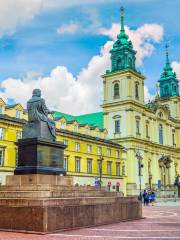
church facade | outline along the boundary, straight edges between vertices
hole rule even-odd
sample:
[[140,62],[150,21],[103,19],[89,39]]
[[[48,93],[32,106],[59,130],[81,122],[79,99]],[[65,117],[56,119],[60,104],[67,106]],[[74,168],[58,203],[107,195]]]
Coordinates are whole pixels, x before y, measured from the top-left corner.
[[[102,111],[89,114],[74,116],[57,111],[53,113],[56,124],[57,136],[57,141],[63,141],[67,147],[65,151],[64,166],[68,175],[73,176],[74,184],[87,185],[94,185],[101,179],[102,185],[106,187],[109,183],[112,190],[116,190],[116,186],[120,185],[120,190],[129,195],[138,195],[141,190],[150,188],[164,192],[166,191],[174,193],[174,184],[180,174],[180,101],[178,80],[170,65],[168,47],[166,49],[166,56],[165,65],[156,87],[157,91],[155,99],[147,104],[144,102],[144,84],[145,78],[136,68],[136,53],[130,40],[124,29],[124,10],[121,8],[121,29],[113,46],[110,52],[111,56],[111,69],[106,71],[102,78],[104,89],[104,94],[102,107]],[[22,127],[27,121],[27,111],[19,104],[9,106],[0,98],[0,184],[4,184],[6,175],[13,174],[17,161],[17,147],[15,143],[22,135]]]
[[168,49],[166,46],[166,63],[157,85],[157,93],[154,101],[145,104],[144,97],[144,85],[145,77],[140,74],[136,69],[136,53],[133,48],[132,44],[124,30],[124,12],[121,8],[121,29],[111,51],[111,70],[107,70],[103,76],[104,92],[104,100],[102,106],[104,114],[104,126],[108,131],[108,137],[115,142],[123,145],[126,150],[126,159],[125,163],[127,172],[127,194],[138,194],[139,190],[147,188],[160,188],[164,190],[174,189],[174,183],[180,173],[180,102],[178,81],[174,72],[170,65]]

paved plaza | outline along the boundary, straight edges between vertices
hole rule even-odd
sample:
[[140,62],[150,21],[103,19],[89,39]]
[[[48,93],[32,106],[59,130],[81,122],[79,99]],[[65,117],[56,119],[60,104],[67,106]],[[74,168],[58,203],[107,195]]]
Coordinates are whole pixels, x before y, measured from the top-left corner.
[[156,206],[143,207],[143,215],[144,219],[127,222],[122,222],[114,224],[100,226],[96,227],[86,228],[76,230],[60,232],[46,235],[40,235],[19,233],[5,232],[0,232],[0,240],[21,240],[25,239],[40,240],[54,240],[58,239],[71,240],[102,240],[125,239],[180,239],[180,202],[174,202],[170,203],[163,203],[161,207],[160,204],[156,204]]

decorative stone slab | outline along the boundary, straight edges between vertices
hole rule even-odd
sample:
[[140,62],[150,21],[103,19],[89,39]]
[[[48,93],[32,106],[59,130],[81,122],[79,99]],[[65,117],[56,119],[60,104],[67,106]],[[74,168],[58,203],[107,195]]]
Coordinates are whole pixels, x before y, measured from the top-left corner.
[[51,186],[55,185],[60,186],[68,186],[68,188],[73,185],[73,181],[72,177],[64,176],[52,175],[34,174],[29,174],[27,175],[10,175],[6,177],[6,186],[28,186],[32,187],[30,186],[38,187],[38,185],[41,185],[43,188],[43,185]]

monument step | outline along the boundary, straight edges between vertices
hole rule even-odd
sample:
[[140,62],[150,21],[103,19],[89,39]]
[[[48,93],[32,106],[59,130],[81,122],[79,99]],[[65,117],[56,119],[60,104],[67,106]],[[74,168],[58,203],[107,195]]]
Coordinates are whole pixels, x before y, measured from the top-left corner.
[[4,185],[0,186],[0,191],[12,191],[10,190],[19,191],[23,190],[26,191],[45,191],[43,190],[52,191],[98,191],[100,190],[105,192],[106,190],[105,186],[100,189],[101,188],[90,186],[63,186],[59,185],[43,184],[30,184],[20,185],[16,184],[18,185]]
[[12,206],[21,207],[25,206],[32,207],[38,207],[36,206],[45,207],[45,206],[52,207],[69,206],[86,205],[107,204],[112,204],[115,202],[121,202],[122,206],[128,202],[129,204],[134,203],[138,203],[137,198],[135,197],[90,197],[62,198],[20,198],[16,197],[14,198],[0,198],[0,207],[5,206],[9,206],[14,207]]
[[[113,192],[94,191],[54,191],[0,191],[0,198],[12,198],[10,197],[17,198],[56,198],[81,197],[110,197],[117,196],[117,193]],[[122,196],[122,194],[120,192],[118,196]]]

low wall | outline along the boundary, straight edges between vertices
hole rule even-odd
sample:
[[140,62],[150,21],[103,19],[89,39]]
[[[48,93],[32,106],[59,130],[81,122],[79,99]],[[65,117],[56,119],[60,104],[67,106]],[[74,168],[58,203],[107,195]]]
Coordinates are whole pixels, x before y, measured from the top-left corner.
[[135,197],[130,197],[106,197],[94,198],[90,198],[50,199],[43,200],[21,199],[0,199],[0,228],[5,229],[19,231],[30,231],[45,233],[68,229],[72,229],[81,227],[94,226],[122,221],[137,219],[142,218],[142,207]]
[[7,177],[6,185],[0,187],[0,229],[5,229],[13,231],[19,231],[34,232],[47,233],[61,230],[77,228],[81,227],[94,226],[122,221],[137,219],[142,218],[142,206],[137,199],[137,197],[122,197],[122,192],[108,192],[103,188],[96,188],[88,186],[73,186],[71,177],[64,177],[53,175],[16,175]]

